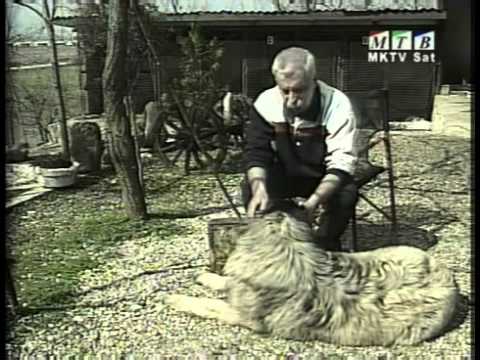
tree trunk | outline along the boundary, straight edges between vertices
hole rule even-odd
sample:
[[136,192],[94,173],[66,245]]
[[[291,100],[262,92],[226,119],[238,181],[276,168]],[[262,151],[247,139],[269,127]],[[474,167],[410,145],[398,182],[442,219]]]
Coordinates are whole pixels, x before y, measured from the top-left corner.
[[127,57],[128,25],[128,1],[122,0],[111,0],[109,6],[109,20],[107,38],[107,52],[103,75],[104,105],[109,133],[109,139],[108,143],[110,155],[121,186],[122,198],[127,215],[131,218],[146,218],[146,207],[143,189],[140,183],[138,173],[138,165],[135,153],[134,141],[131,134],[131,128],[123,100],[127,93],[126,61]]
[[15,117],[15,105],[14,103],[15,99],[14,88],[12,85],[12,81],[11,74],[7,69],[6,76],[6,93],[7,95],[5,100],[6,104],[6,116],[5,120],[6,134],[6,145],[11,145],[15,144],[16,137],[15,134],[15,128],[16,124]]
[[[66,113],[60,74],[57,49],[55,42],[55,34],[53,22],[51,21],[46,21],[46,25],[52,50],[52,69],[55,81],[55,87],[57,91],[59,103],[61,119],[60,120],[60,127],[61,137],[62,153],[65,160],[70,161],[70,151],[68,134]],[[44,12],[46,13],[46,17],[49,18],[50,14],[49,8],[46,0],[44,0]]]

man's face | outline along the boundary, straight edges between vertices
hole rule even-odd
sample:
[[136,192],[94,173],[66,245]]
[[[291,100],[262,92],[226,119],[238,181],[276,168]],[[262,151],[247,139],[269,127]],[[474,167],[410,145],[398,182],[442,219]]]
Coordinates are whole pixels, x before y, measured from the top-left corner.
[[276,82],[281,92],[286,110],[290,115],[294,116],[298,115],[307,109],[311,102],[312,101],[315,87],[315,81],[306,77],[303,71],[293,71],[284,75],[281,74],[276,77]]

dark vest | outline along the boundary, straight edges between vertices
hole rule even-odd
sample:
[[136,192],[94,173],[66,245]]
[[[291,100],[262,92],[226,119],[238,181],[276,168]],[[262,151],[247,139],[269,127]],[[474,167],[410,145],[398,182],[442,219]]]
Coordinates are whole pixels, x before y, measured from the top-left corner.
[[316,177],[320,178],[324,176],[325,172],[325,164],[326,146],[325,139],[327,132],[322,120],[322,105],[331,99],[321,97],[321,84],[316,89],[312,104],[305,114],[299,116],[303,121],[303,126],[295,126],[295,120],[290,117],[284,111],[284,117],[286,121],[283,123],[273,123],[275,131],[275,145],[277,152],[277,159],[284,167],[287,173],[293,176]]
[[259,97],[254,105],[263,118],[275,128],[275,139],[272,145],[277,154],[277,160],[284,166],[287,173],[292,176],[321,177],[325,174],[325,161],[326,149],[325,138],[327,134],[324,124],[324,118],[331,103],[335,89],[322,81],[317,81],[317,87],[315,95],[314,107],[307,111],[305,118],[300,117],[292,118],[284,111],[282,96],[277,86],[267,90]]

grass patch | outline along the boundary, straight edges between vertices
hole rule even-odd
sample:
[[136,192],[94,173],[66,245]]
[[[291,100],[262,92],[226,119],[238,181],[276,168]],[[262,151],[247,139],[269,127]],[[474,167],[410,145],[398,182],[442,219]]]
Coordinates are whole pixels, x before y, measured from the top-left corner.
[[[7,72],[7,92],[9,96],[8,116],[12,126],[15,130],[15,142],[25,141],[34,146],[47,141],[46,126],[51,122],[60,120],[59,102],[58,95],[54,85],[54,79],[51,67],[35,69],[27,69]],[[82,111],[81,101],[82,97],[79,80],[80,66],[62,66],[60,70],[65,108],[67,118],[81,115]],[[56,114],[54,109],[59,110]]]
[[17,239],[15,271],[17,282],[19,301],[26,309],[68,303],[75,300],[75,293],[79,283],[79,276],[86,270],[96,268],[115,255],[115,248],[126,240],[150,234],[168,234],[177,231],[179,227],[173,227],[161,219],[151,219],[147,221],[134,221],[127,218],[120,211],[104,211],[89,213],[78,219],[73,225],[61,229],[47,226],[43,228],[41,233],[27,239]]
[[[22,89],[28,89],[32,90],[40,96],[47,98],[45,106],[49,107],[54,104],[58,103],[56,91],[54,87],[54,81],[52,69],[48,67],[49,68],[29,69],[10,72],[11,80],[17,90],[20,101],[24,101],[25,93]],[[79,76],[80,66],[64,66],[60,68],[60,73],[67,117],[73,117],[81,114],[81,106],[80,102],[81,96],[81,92],[79,80]],[[25,113],[29,113],[27,109],[19,107],[19,116],[25,116]]]
[[[187,217],[197,213],[200,209],[204,210],[210,208],[224,206],[227,202],[214,175],[206,171],[198,170],[193,170],[189,176],[184,175],[183,166],[168,168],[163,167],[159,161],[152,162],[148,165],[148,170],[144,174],[144,178],[146,189],[145,191],[147,203],[154,213],[160,213],[169,216]],[[229,173],[221,172],[219,177],[231,196],[240,189],[239,185],[243,177],[243,173]]]

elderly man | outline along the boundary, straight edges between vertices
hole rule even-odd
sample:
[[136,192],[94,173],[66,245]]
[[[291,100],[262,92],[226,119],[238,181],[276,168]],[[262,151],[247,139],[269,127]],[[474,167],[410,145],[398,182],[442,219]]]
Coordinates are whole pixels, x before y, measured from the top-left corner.
[[256,212],[267,210],[274,200],[298,197],[306,199],[303,204],[311,215],[320,206],[325,210],[322,235],[319,239],[319,245],[328,250],[337,251],[341,250],[340,237],[345,230],[352,215],[357,199],[357,189],[353,182],[352,176],[357,159],[353,151],[355,121],[350,102],[346,95],[316,78],[315,58],[307,49],[292,47],[280,51],[274,59],[271,70],[276,83],[275,87],[263,91],[255,101],[250,114],[250,124],[246,131],[245,161],[247,173],[246,180],[242,184],[242,197],[248,216],[254,216]]

